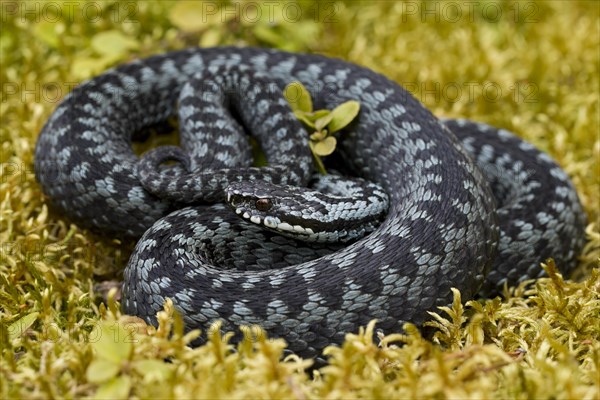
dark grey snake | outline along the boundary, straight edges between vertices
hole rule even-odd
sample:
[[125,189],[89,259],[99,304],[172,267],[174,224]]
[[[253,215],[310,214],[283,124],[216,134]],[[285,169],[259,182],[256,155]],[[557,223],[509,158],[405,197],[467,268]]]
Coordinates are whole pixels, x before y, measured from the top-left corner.
[[[568,177],[548,156],[506,131],[466,120],[438,120],[401,87],[377,73],[341,60],[262,49],[217,48],[184,50],[136,61],[113,69],[77,87],[59,105],[41,132],[35,152],[35,175],[54,206],[79,223],[112,235],[141,237],[126,269],[123,291],[123,310],[152,322],[168,296],[184,316],[188,328],[208,328],[217,318],[225,321],[223,329],[258,323],[273,336],[286,338],[291,350],[309,357],[375,317],[384,332],[399,331],[404,322],[422,323],[430,310],[450,302],[452,286],[461,290],[464,298],[495,293],[501,286],[541,275],[540,262],[553,256],[564,273],[571,271],[583,242],[585,215]],[[357,120],[340,137],[336,168],[366,181],[332,177],[308,191],[285,192],[280,185],[307,185],[313,173],[307,135],[281,95],[284,87],[296,79],[312,90],[318,108],[332,109],[346,100],[358,100],[362,107]],[[131,148],[132,133],[179,112],[181,147],[158,148],[138,158]],[[252,151],[243,131],[252,132],[269,160],[269,168],[252,167]],[[306,243],[259,227],[281,229],[309,240],[339,238],[349,243]],[[269,215],[287,207],[292,197],[302,199],[287,215]],[[319,194],[325,185],[334,191],[328,196]],[[222,203],[226,199],[242,218]],[[384,214],[371,218],[371,209]],[[353,236],[372,232],[359,240]]]

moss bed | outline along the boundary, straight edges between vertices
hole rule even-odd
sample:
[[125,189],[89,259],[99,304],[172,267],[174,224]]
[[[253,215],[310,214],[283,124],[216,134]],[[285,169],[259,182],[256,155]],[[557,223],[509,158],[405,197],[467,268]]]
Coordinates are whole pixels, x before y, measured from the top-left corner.
[[[0,398],[150,398],[299,398],[600,398],[600,240],[599,37],[600,16],[598,2],[547,1],[543,2],[340,2],[258,3],[127,1],[80,2],[76,1],[0,2],[0,49],[2,92],[0,138],[1,181],[0,186]],[[195,349],[186,346],[199,332],[183,333],[182,323],[169,303],[159,315],[160,326],[156,329],[120,312],[115,290],[133,244],[93,234],[74,225],[50,209],[33,176],[33,150],[38,133],[59,100],[78,82],[124,61],[189,46],[210,46],[220,44],[256,45],[327,54],[370,67],[403,84],[438,115],[467,117],[513,130],[553,156],[571,176],[589,217],[586,245],[581,254],[579,267],[569,280],[563,279],[550,259],[545,265],[549,277],[508,289],[500,298],[462,304],[456,291],[454,304],[432,316],[433,338],[426,339],[409,323],[402,333],[373,337],[374,324],[348,334],[344,346],[325,349],[330,364],[307,374],[311,361],[292,357],[280,360],[285,343],[255,332],[235,347],[213,330],[208,344]]]

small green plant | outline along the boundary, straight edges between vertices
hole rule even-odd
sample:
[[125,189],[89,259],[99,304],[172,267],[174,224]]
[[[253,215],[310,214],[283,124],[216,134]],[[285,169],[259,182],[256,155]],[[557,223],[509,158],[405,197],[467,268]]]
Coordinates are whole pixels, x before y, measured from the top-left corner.
[[337,140],[332,134],[344,128],[353,121],[360,111],[360,104],[353,100],[342,103],[333,110],[327,110],[325,109],[313,111],[313,106],[310,94],[306,88],[300,82],[296,81],[286,86],[284,90],[284,96],[290,105],[296,117],[310,129],[310,138],[309,145],[316,163],[318,171],[325,176],[326,172],[325,167],[321,158],[329,155],[333,153],[337,144]]
[[88,382],[99,385],[95,398],[103,398],[124,399],[129,396],[132,386],[132,379],[131,375],[133,371],[145,380],[155,380],[161,382],[169,379],[175,368],[171,365],[155,359],[133,359],[133,345],[136,341],[134,334],[135,333],[117,321],[112,322],[102,321],[95,327],[90,336],[94,353],[94,360],[89,364],[86,374]]

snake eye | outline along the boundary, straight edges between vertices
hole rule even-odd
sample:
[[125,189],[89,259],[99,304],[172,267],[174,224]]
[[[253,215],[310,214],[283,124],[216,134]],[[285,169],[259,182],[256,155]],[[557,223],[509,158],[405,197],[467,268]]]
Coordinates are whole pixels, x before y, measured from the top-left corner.
[[256,200],[255,205],[257,210],[258,209],[260,211],[267,211],[272,207],[272,203],[270,199],[265,198],[261,198],[261,199]]

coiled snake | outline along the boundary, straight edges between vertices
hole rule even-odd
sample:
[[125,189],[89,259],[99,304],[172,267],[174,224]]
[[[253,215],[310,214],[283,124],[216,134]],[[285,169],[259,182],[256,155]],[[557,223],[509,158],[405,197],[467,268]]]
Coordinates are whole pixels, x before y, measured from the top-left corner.
[[[291,350],[305,356],[316,355],[325,345],[342,342],[344,334],[376,317],[384,332],[399,331],[404,321],[423,323],[429,311],[448,303],[454,286],[466,297],[491,294],[504,285],[542,274],[539,263],[552,256],[564,273],[571,270],[583,241],[584,213],[567,175],[545,154],[506,131],[466,120],[438,120],[405,90],[382,75],[344,61],[318,56],[248,48],[187,49],[136,61],[117,67],[75,88],[56,109],[41,132],[35,151],[35,175],[54,206],[79,223],[112,235],[141,238],[127,266],[123,288],[123,310],[152,322],[168,296],[183,314],[188,328],[207,328],[214,320],[223,319],[225,330],[244,324],[259,324],[273,336],[286,338]],[[296,79],[312,90],[318,107],[331,109],[347,100],[358,100],[362,107],[357,120],[340,137],[337,169],[376,184],[336,180],[315,184],[319,190],[328,185],[334,189],[331,196],[299,192],[304,202],[288,217],[264,215],[276,204],[286,206],[286,193],[278,185],[305,185],[311,180],[312,166],[306,131],[294,117],[281,94],[284,87]],[[175,114],[179,110],[181,147],[158,148],[139,159],[131,148],[132,133]],[[322,229],[321,238],[342,237],[348,244],[307,243],[266,230],[257,225],[286,230],[307,237]],[[252,155],[244,130],[255,135],[270,163],[267,169],[252,167]],[[335,225],[372,206],[384,214],[370,222],[361,214],[352,229]],[[357,188],[368,192],[361,200],[344,194]],[[245,221],[221,203],[226,197]],[[373,232],[354,241],[353,231]],[[329,217],[324,229],[311,224]],[[337,201],[341,208],[329,208],[328,201]]]

